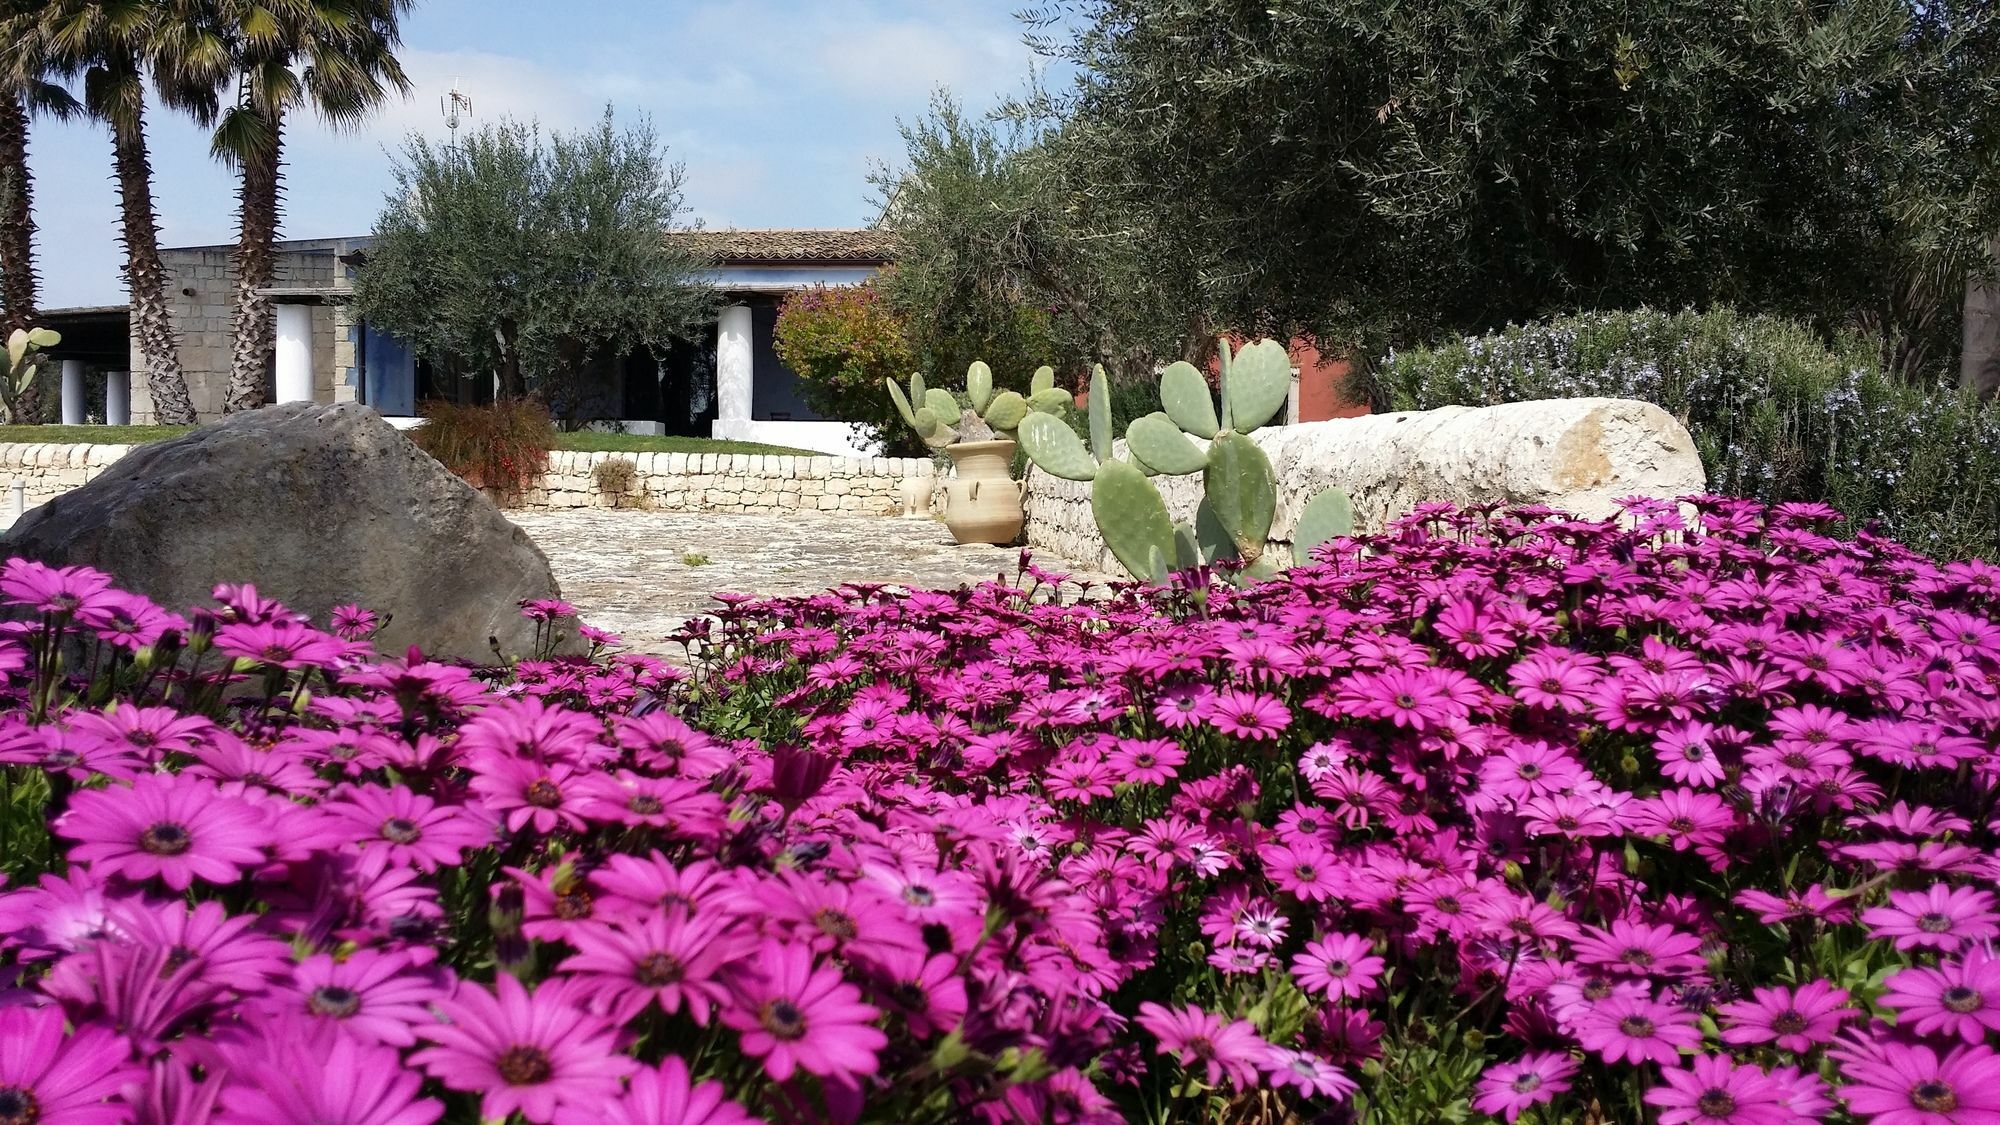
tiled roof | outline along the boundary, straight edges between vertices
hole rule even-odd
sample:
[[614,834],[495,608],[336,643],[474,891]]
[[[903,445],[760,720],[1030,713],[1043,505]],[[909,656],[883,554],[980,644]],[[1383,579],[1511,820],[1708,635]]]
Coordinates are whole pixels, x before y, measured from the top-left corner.
[[724,264],[799,262],[881,263],[894,259],[893,235],[875,228],[818,228],[814,229],[737,229],[678,231],[668,237]]

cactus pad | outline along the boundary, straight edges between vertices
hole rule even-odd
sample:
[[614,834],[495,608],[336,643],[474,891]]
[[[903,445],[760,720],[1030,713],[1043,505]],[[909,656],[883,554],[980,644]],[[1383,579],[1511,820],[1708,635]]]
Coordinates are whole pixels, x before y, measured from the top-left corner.
[[1109,461],[1113,454],[1111,415],[1111,396],[1108,379],[1102,365],[1094,365],[1088,403],[1090,446],[1093,456],[1101,463]]
[[1314,497],[1301,512],[1294,534],[1292,547],[1294,562],[1299,565],[1309,564],[1311,551],[1319,545],[1337,537],[1351,534],[1353,527],[1353,510],[1350,496],[1344,488],[1330,488]]
[[923,403],[940,421],[948,425],[956,423],[961,416],[961,408],[956,398],[948,391],[938,388],[931,388],[925,394]]
[[1144,466],[1160,473],[1179,475],[1201,471],[1206,466],[1206,454],[1185,436],[1168,414],[1157,412],[1134,420],[1126,432],[1128,447],[1134,458]]
[[896,409],[904,421],[913,428],[917,428],[918,423],[911,403],[894,380],[884,380]]
[[966,378],[966,393],[970,401],[970,406],[974,412],[984,415],[993,395],[993,377],[989,365],[982,361],[975,360],[968,366]]
[[1283,344],[1267,339],[1246,347],[1236,354],[1230,368],[1227,392],[1231,425],[1240,432],[1247,432],[1265,424],[1284,407],[1290,392],[1292,373],[1290,358]]
[[1139,470],[1124,461],[1112,460],[1098,466],[1092,489],[1091,511],[1108,547],[1121,564],[1137,578],[1149,582],[1163,582],[1176,552],[1174,529],[1163,499]]
[[1029,412],[1030,408],[1027,400],[1017,392],[1008,390],[993,396],[982,412],[987,423],[997,431],[1011,431],[1016,429]]
[[1275,511],[1275,481],[1268,458],[1252,440],[1241,433],[1223,432],[1210,445],[1204,477],[1205,499],[1242,559],[1253,563],[1263,554]]
[[1185,361],[1176,361],[1164,370],[1161,377],[1160,396],[1165,412],[1179,428],[1188,433],[1204,439],[1212,438],[1219,428],[1214,405],[1207,383],[1199,370]]
[[1059,388],[1046,388],[1032,392],[1027,401],[1031,409],[1039,412],[1052,413],[1068,407],[1073,403],[1073,397],[1069,391]]
[[1052,414],[1035,411],[1023,419],[1018,429],[1018,440],[1023,451],[1040,468],[1055,476],[1078,481],[1091,481],[1100,467],[1068,424]]
[[1030,397],[1045,391],[1053,389],[1055,385],[1054,380],[1055,372],[1051,366],[1044,365],[1037,368],[1031,377],[1030,390]]

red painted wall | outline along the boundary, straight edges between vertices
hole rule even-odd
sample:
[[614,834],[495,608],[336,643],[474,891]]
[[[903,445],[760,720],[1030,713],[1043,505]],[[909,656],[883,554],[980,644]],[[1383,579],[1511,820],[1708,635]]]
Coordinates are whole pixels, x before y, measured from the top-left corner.
[[[1368,414],[1370,409],[1366,401],[1357,395],[1350,396],[1347,384],[1353,370],[1353,362],[1346,357],[1324,358],[1311,338],[1301,337],[1292,341],[1288,349],[1293,364],[1299,371],[1299,422],[1355,417]],[[1074,395],[1077,408],[1086,408],[1088,399],[1087,380],[1082,380]],[[1211,384],[1219,377],[1219,358],[1209,360],[1208,373]],[[1240,346],[1244,341],[1239,338],[1232,341],[1232,347]]]

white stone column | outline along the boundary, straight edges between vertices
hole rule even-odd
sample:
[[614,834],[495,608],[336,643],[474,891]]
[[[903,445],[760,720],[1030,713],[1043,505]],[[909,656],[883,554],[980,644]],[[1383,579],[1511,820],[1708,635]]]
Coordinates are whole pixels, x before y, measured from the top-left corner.
[[716,363],[717,397],[717,418],[711,429],[714,437],[740,439],[748,437],[751,423],[754,379],[753,321],[751,309],[746,305],[731,305],[721,308],[718,320]]
[[129,371],[111,371],[106,374],[106,424],[116,426],[131,425],[131,411],[130,398],[131,384]]
[[314,385],[312,341],[313,306],[297,303],[278,303],[276,307],[276,402],[312,402]]
[[86,419],[84,362],[76,360],[64,360],[61,364],[60,399],[60,419],[62,425],[83,425]]

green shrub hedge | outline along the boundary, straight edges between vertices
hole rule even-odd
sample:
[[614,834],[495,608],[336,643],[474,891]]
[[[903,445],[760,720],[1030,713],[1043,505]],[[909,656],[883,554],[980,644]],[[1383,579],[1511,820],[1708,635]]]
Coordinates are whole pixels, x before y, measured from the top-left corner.
[[1604,396],[1636,398],[1656,403],[1685,422],[1699,448],[1712,491],[1773,501],[1825,501],[1858,522],[1875,521],[1900,540],[1938,557],[2000,556],[2000,408],[1952,390],[1908,385],[1886,376],[1865,340],[1843,341],[1833,347],[1799,323],[1725,310],[1673,313],[1642,310],[1580,314],[1423,350],[1394,353],[1377,366],[1377,394],[1398,409],[1428,409],[1451,404],[1480,405],[1555,397]]

